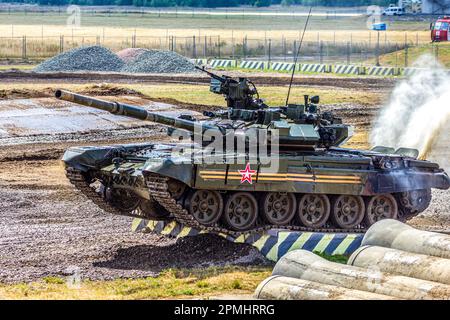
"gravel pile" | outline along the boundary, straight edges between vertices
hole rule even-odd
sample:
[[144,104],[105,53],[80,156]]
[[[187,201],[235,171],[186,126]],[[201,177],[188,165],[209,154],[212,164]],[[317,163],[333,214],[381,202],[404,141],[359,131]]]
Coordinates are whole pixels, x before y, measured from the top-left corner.
[[155,50],[146,49],[142,48],[127,48],[117,52],[117,54],[125,63],[129,63],[133,61],[137,58],[142,54],[146,52],[154,52]]
[[117,55],[108,49],[100,46],[86,46],[84,47],[76,48],[58,55],[43,62],[34,69],[35,72],[50,72],[73,71],[119,71],[123,67],[124,63]]
[[145,52],[140,55],[133,61],[124,66],[121,71],[128,73],[193,73],[197,72],[194,64],[190,60],[172,51],[161,51],[155,50],[153,51]]
[[100,46],[87,46],[70,50],[47,60],[39,65],[33,70],[36,72],[60,72],[83,71],[93,71],[137,73],[193,73],[197,72],[193,63],[185,57],[171,51],[152,50],[140,48],[130,48],[122,50],[116,54],[104,47]]

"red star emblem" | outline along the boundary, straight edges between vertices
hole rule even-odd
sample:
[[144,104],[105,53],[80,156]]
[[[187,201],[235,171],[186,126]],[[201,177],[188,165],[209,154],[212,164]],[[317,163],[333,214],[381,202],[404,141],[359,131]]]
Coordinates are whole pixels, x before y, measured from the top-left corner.
[[250,184],[252,184],[252,175],[255,174],[256,174],[256,170],[251,170],[250,165],[250,163],[247,163],[245,170],[238,170],[238,172],[242,175],[241,180],[241,184],[247,182]]

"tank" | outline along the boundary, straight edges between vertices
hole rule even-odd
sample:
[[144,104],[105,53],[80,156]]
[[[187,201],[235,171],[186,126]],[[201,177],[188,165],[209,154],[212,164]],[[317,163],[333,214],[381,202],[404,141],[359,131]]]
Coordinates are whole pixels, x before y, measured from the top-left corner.
[[56,98],[99,109],[118,115],[159,123],[168,126],[168,133],[177,142],[169,143],[154,142],[111,146],[75,147],[68,149],[63,157],[68,178],[74,186],[101,208],[110,213],[152,220],[175,220],[186,226],[212,232],[239,236],[274,228],[304,231],[337,232],[363,232],[377,221],[387,218],[405,221],[425,210],[430,205],[432,188],[449,189],[450,178],[438,164],[417,159],[418,151],[404,148],[396,150],[385,147],[377,147],[372,150],[354,150],[340,147],[352,136],[353,128],[329,112],[320,112],[319,97],[304,96],[302,103],[275,107],[268,107],[260,97],[254,84],[246,78],[235,79],[225,76],[219,76],[204,70],[212,77],[210,91],[225,96],[227,109],[217,112],[205,112],[201,120],[189,115],[172,117],[148,111],[142,107],[96,99],[62,90],[56,90]]

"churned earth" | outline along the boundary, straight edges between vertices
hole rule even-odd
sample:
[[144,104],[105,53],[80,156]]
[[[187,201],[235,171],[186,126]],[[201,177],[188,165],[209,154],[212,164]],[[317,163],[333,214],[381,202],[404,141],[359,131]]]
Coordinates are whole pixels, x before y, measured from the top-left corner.
[[[60,159],[65,149],[73,145],[126,143],[165,140],[165,129],[160,126],[112,116],[86,108],[79,109],[75,106],[46,98],[28,99],[5,100],[0,102],[0,146],[0,253],[0,282],[8,283],[27,282],[50,276],[65,276],[77,274],[84,279],[107,280],[118,278],[136,278],[156,275],[163,270],[170,268],[202,268],[211,266],[248,265],[265,265],[270,264],[258,251],[249,246],[236,245],[217,236],[209,235],[176,240],[150,234],[131,233],[131,218],[107,215],[72,188],[65,177]],[[153,103],[135,96],[114,97],[121,101],[143,105],[149,109],[168,114],[193,113],[197,112],[160,102]]]
[[[64,276],[77,274],[84,278],[96,280],[106,280],[118,278],[136,278],[156,275],[166,268],[199,268],[211,266],[246,265],[271,265],[256,249],[249,246],[234,244],[213,235],[203,235],[198,237],[173,240],[156,235],[131,232],[131,218],[114,216],[104,213],[71,187],[66,178],[59,160],[65,149],[75,145],[92,145],[167,140],[164,128],[156,124],[139,122],[68,104],[49,98],[50,92],[45,95],[29,95],[18,88],[18,92],[8,92],[0,104],[0,282],[8,283],[29,282],[48,276]],[[95,91],[85,93],[117,99],[146,106],[150,109],[170,114],[187,113],[198,115],[198,112],[212,107],[178,103],[174,100],[150,101],[138,93],[109,88],[105,92]],[[364,147],[367,143],[367,133],[379,107],[337,103],[324,106],[328,110],[333,110],[346,121],[355,125],[358,134],[350,147]],[[433,191],[434,199],[429,209],[410,223],[424,229],[449,232],[450,212],[450,195],[448,191]]]
[[19,282],[36,280],[48,276],[66,276],[77,273],[85,279],[106,280],[125,277],[130,278],[154,276],[164,269],[173,268],[197,268],[211,266],[262,264],[266,263],[263,257],[255,250],[247,246],[239,246],[215,236],[204,236],[197,238],[187,238],[176,241],[152,234],[132,233],[130,227],[132,218],[107,215],[74,190],[67,182],[58,160],[49,161],[16,161],[3,163],[0,170],[0,233],[0,282]]

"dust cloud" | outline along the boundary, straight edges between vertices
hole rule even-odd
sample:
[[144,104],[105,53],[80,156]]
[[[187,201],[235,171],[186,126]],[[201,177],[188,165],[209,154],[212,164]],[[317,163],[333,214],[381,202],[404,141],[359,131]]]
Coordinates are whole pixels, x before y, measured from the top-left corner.
[[449,170],[450,141],[449,137],[450,127],[450,77],[446,70],[431,56],[426,55],[417,60],[413,66],[423,68],[412,76],[402,81],[396,86],[388,103],[381,111],[376,120],[370,134],[370,143],[374,146],[384,146],[396,148],[403,147],[418,149],[420,153],[420,158],[436,161]]

